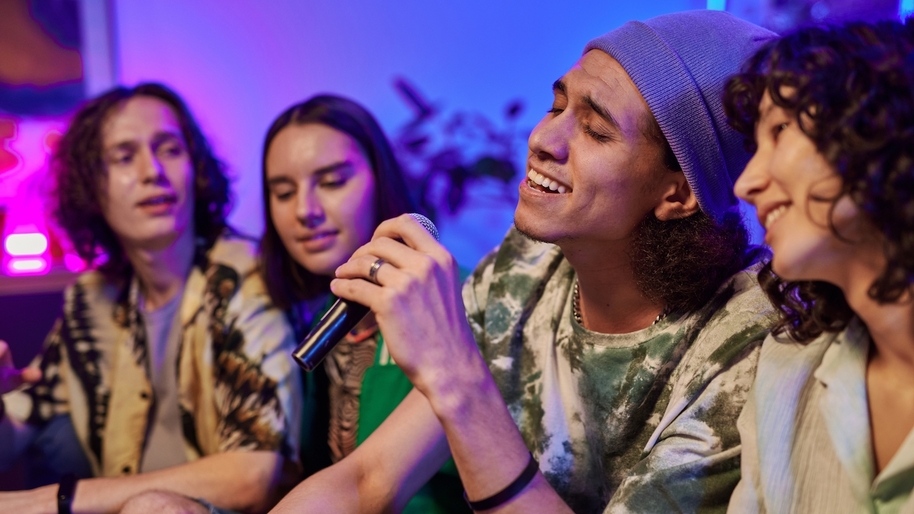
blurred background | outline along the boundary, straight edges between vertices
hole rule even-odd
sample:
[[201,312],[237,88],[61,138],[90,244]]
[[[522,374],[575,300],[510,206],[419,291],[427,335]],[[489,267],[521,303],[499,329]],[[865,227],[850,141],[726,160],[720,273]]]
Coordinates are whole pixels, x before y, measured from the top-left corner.
[[900,17],[914,10],[914,0],[686,0],[622,1],[468,0],[449,2],[434,0],[363,1],[351,0],[157,0],[151,3],[122,0],[0,0],[0,338],[12,343],[18,366],[29,362],[61,308],[61,290],[84,265],[50,215],[48,195],[53,188],[47,169],[47,159],[76,105],[114,85],[156,81],[169,85],[185,98],[232,175],[235,200],[230,222],[241,231],[259,237],[263,222],[259,173],[262,141],[269,122],[286,107],[322,91],[350,97],[371,109],[393,140],[412,180],[411,188],[441,230],[442,241],[465,268],[470,268],[500,240],[511,224],[518,180],[523,172],[527,135],[552,102],[551,85],[579,56],[586,41],[628,21],[689,9],[720,9],[780,32],[805,23]]

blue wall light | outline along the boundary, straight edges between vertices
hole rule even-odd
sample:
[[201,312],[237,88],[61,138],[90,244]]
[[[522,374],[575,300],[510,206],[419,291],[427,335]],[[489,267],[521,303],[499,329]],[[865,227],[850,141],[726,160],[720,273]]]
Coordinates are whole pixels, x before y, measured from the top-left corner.
[[[726,11],[726,0],[707,0],[706,9],[710,10]],[[901,0],[904,1],[914,1],[914,0]]]

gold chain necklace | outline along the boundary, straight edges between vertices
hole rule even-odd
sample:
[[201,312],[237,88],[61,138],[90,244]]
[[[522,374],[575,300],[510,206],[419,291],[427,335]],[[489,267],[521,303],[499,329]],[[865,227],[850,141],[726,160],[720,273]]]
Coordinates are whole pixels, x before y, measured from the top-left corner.
[[[573,289],[573,318],[583,327],[584,325],[580,307],[580,297],[579,282],[576,278]],[[669,313],[669,308],[665,307],[663,311],[659,314],[652,323],[651,326],[655,325],[665,318]]]

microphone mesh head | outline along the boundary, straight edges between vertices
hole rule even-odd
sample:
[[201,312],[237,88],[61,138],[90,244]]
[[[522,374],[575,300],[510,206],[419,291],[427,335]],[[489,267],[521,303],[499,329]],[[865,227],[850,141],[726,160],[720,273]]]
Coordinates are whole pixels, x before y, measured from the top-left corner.
[[440,241],[438,230],[434,224],[430,219],[423,215],[418,213],[409,213],[409,215],[422,225],[436,240],[436,241]]

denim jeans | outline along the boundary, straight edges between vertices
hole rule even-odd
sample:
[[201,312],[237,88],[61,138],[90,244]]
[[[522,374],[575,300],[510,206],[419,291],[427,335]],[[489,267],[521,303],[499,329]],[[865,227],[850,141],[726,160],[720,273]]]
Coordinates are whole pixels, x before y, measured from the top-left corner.
[[65,474],[72,473],[78,478],[89,478],[93,476],[91,465],[80,444],[71,419],[69,415],[57,415],[39,430],[25,454],[27,481],[27,487],[31,488],[58,483]]

